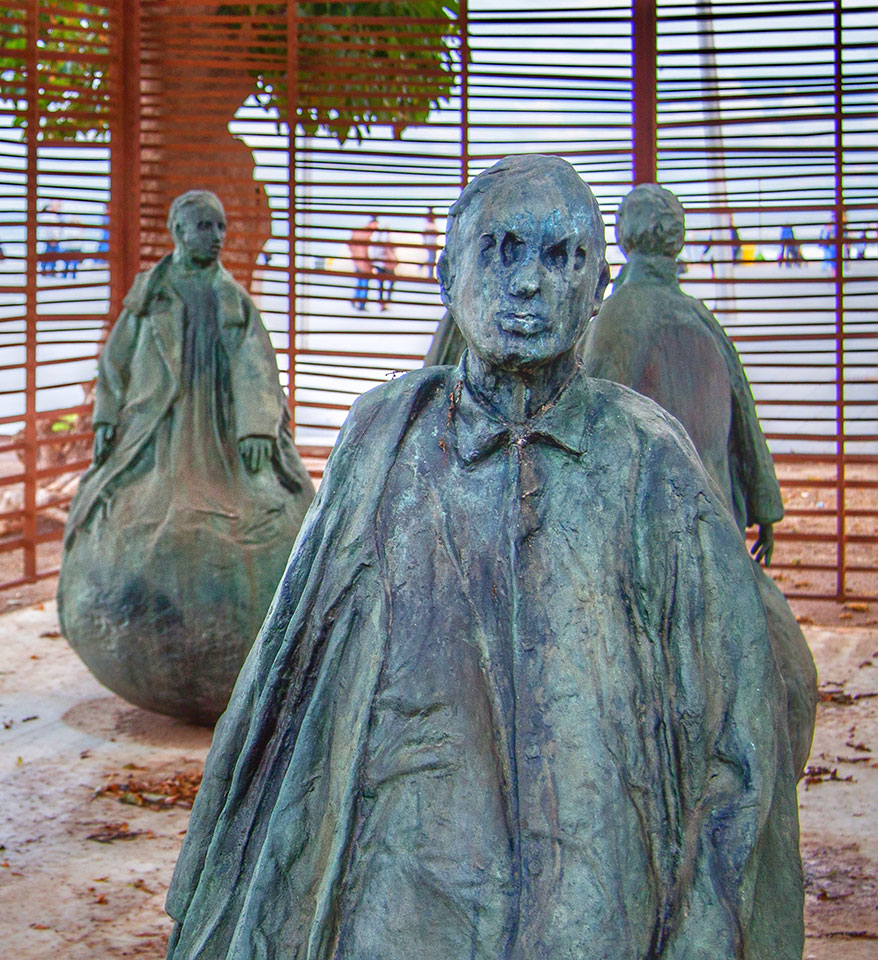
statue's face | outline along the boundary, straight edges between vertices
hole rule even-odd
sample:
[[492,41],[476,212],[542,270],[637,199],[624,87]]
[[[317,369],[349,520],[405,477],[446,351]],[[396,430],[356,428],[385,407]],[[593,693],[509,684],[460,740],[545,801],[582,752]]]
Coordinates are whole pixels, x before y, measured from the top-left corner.
[[514,178],[509,184],[496,187],[464,215],[452,286],[446,293],[447,303],[471,349],[490,363],[505,369],[526,369],[542,365],[571,350],[591,314],[603,264],[593,244],[588,242],[590,226],[581,208],[571,209],[560,188],[552,185],[535,196],[525,193],[523,178]]
[[204,200],[184,206],[175,225],[174,236],[175,242],[193,262],[203,265],[211,264],[217,260],[225,241],[227,227],[224,212],[217,204]]

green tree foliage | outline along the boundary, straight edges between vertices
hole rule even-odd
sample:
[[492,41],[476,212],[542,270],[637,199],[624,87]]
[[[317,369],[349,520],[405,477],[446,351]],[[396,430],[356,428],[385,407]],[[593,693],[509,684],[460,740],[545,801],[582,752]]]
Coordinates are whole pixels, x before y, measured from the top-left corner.
[[108,129],[109,96],[107,90],[107,68],[110,49],[110,28],[105,7],[79,2],[49,4],[42,1],[39,14],[37,38],[29,36],[25,9],[8,9],[3,13],[6,20],[4,52],[0,57],[0,96],[5,100],[15,102],[18,112],[12,121],[15,126],[25,126],[24,113],[28,93],[25,59],[30,45],[35,43],[37,55],[37,85],[40,126],[39,137],[57,140],[91,140],[106,137]]
[[[298,42],[293,59],[299,73],[292,95],[296,118],[308,135],[323,129],[340,140],[366,135],[372,125],[389,125],[397,136],[408,126],[425,120],[432,106],[450,95],[454,82],[453,63],[457,55],[457,0],[358,0],[354,2],[298,2],[296,16]],[[41,136],[64,140],[93,140],[107,135],[109,102],[107,68],[111,34],[104,7],[86,2],[42,2],[39,15],[38,82]],[[276,106],[284,118],[291,106],[287,72],[288,3],[222,3],[216,8],[218,40],[246,37],[249,91]],[[9,10],[4,54],[0,59],[4,99],[23,102],[27,95],[21,58],[10,51],[25,51],[29,42],[23,10]],[[24,124],[23,115],[14,122]]]

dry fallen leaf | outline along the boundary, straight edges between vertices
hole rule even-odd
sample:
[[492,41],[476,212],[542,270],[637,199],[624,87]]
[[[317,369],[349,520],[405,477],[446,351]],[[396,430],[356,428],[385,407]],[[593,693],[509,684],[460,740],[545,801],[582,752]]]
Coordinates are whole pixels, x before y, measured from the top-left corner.
[[117,823],[108,823],[102,826],[99,830],[92,834],[88,835],[86,839],[93,840],[103,843],[109,843],[115,840],[124,840],[133,839],[139,836],[152,835],[152,831],[130,831],[128,822],[119,822]]

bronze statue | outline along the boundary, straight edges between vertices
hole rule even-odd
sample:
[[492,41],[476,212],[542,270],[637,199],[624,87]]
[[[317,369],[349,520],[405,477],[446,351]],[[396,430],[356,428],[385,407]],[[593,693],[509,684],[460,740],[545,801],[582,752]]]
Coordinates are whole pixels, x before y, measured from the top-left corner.
[[[781,492],[744,369],[734,347],[715,318],[700,301],[681,292],[675,261],[685,241],[684,209],[672,193],[654,184],[642,184],[630,192],[620,205],[616,227],[617,242],[628,259],[609,297],[587,329],[580,347],[586,373],[627,385],[656,401],[683,424],[744,535],[746,527],[758,524],[758,536],[752,551],[757,560],[769,565],[774,547],[773,526],[784,514]],[[800,775],[805,769],[812,739],[817,699],[816,668],[804,637],[781,592],[760,569],[756,575],[765,606],[775,655],[787,688],[790,728],[796,769]]]
[[188,191],[173,202],[167,222],[175,244],[174,253],[137,277],[101,354],[94,404],[94,463],[81,482],[68,516],[58,595],[63,634],[101,682],[135,704],[197,722],[212,723],[225,707],[236,676],[267,609],[314,489],[293,444],[289,416],[270,339],[252,300],[217,261],[226,235],[225,214],[217,197],[205,191]]
[[362,396],[351,411],[265,624],[219,725],[166,905],[176,922],[167,955],[174,960],[373,960],[556,960],[564,958],[799,960],[804,938],[795,784],[778,676],[750,560],[736,527],[681,426],[655,403],[619,385],[583,375],[574,346],[606,283],[603,224],[593,195],[569,164],[555,157],[508,157],[469,183],[452,209],[439,274],[445,300],[469,344],[459,365],[415,370]]

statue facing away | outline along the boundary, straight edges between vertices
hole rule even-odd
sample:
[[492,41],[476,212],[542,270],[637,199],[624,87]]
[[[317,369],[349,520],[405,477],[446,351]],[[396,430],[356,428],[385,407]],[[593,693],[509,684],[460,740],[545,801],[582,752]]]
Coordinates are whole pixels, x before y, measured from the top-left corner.
[[94,408],[94,464],[83,477],[69,513],[58,593],[63,634],[101,682],[135,704],[197,722],[212,723],[225,707],[235,679],[270,602],[315,489],[293,445],[289,416],[270,338],[250,298],[217,261],[227,232],[220,200],[207,191],[189,191],[172,203],[168,224],[175,243],[174,253],[137,277],[100,356]]
[[735,525],[680,425],[653,402],[620,385],[584,376],[574,346],[606,285],[603,227],[595,199],[570,165],[556,157],[508,157],[469,183],[450,213],[447,246],[438,266],[444,297],[469,345],[459,365],[421,369],[376,388],[354,403],[274,602],[217,731],[166,905],[176,924],[167,955],[174,960],[458,960],[549,960],[609,957],[636,960],[799,960],[803,947],[802,888],[794,775],[782,699],[753,568]]
[[[761,429],[747,378],[737,353],[718,322],[702,302],[681,292],[675,262],[685,240],[684,212],[675,195],[655,184],[642,184],[630,192],[620,206],[616,227],[617,240],[628,261],[597,316],[588,326],[580,346],[585,373],[627,385],[659,403],[683,424],[733,515],[743,536],[746,527],[757,524],[760,530],[752,553],[768,565],[773,551],[773,524],[782,519],[784,510],[773,461]],[[804,636],[779,589],[760,569],[755,573],[765,607],[774,652],[786,686],[795,766],[800,775],[804,770],[811,746],[817,699],[816,670]]]

